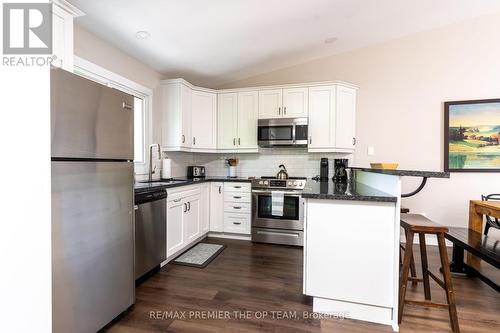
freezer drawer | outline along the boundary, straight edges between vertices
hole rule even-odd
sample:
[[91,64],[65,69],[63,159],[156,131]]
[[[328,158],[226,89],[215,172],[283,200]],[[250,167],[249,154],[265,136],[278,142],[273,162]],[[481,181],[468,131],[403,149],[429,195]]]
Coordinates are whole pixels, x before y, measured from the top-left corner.
[[53,332],[96,332],[134,303],[134,286],[133,187],[133,162],[52,162],[52,298]]
[[303,246],[303,231],[295,230],[274,229],[264,228],[260,228],[252,227],[252,241],[257,242],[288,245]]
[[133,108],[134,100],[133,96],[121,92],[60,69],[51,69],[51,156],[61,158],[88,158],[130,160],[134,159],[133,148]]

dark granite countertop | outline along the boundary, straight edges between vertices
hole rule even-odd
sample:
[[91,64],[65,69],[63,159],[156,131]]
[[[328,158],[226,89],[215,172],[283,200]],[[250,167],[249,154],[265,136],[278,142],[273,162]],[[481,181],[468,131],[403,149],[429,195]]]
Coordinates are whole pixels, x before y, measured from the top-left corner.
[[439,178],[450,178],[450,172],[432,171],[407,170],[397,170],[399,169],[394,170],[378,169],[371,168],[353,167],[348,167],[352,170],[357,171],[361,171],[391,175],[404,176],[416,177]]
[[192,179],[182,178],[175,178],[171,180],[156,180],[152,182],[136,182],[134,185],[135,194],[138,194],[155,190],[165,189],[196,184],[200,183],[211,182],[251,182],[251,179],[245,178],[214,177],[206,177],[204,178],[196,178]]
[[331,181],[325,182],[308,181],[305,188],[302,192],[302,198],[318,199],[339,200],[366,201],[387,202],[397,202],[397,197],[391,195],[380,191],[376,189],[363,184],[355,182],[341,183],[335,183]]

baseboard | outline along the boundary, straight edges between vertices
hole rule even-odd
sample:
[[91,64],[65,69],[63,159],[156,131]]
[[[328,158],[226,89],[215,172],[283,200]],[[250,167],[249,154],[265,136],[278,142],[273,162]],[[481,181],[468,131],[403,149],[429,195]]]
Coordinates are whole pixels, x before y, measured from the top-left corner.
[[207,237],[220,238],[230,239],[241,240],[251,240],[251,236],[249,233],[248,235],[244,234],[240,234],[213,232],[209,232],[207,236]]

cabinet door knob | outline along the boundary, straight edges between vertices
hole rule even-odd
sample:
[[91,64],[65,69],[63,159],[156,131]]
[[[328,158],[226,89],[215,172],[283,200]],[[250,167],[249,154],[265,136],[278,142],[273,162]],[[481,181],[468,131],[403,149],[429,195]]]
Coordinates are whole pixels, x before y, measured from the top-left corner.
[[188,208],[187,210],[190,211],[191,205],[190,207],[190,202],[187,202]]
[[238,145],[241,145],[241,138],[238,138]]
[[185,143],[185,135],[182,135],[182,143]]
[[286,107],[284,107],[283,112],[284,110],[284,115],[286,115]]
[[281,107],[278,107],[278,114],[281,115]]
[[220,195],[221,193],[221,186],[220,185],[218,190]]
[[312,136],[310,136],[309,139],[309,144],[312,144]]
[[356,138],[353,138],[352,143],[354,145],[356,145]]
[[184,205],[184,211],[182,212],[186,213],[187,211],[187,204],[186,203],[182,204]]
[[233,146],[237,145],[236,144],[236,138],[233,138]]
[[196,139],[197,138],[193,137],[193,145],[197,144],[196,143]]

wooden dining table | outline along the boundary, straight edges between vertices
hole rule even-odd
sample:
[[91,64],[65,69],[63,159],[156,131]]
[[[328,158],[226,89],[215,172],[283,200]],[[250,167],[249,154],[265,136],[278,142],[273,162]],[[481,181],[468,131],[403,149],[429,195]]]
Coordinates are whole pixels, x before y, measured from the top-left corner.
[[[469,204],[469,229],[482,234],[483,230],[483,216],[486,215],[496,218],[500,219],[500,201],[493,201],[471,200]],[[467,255],[467,264],[477,270],[479,269],[481,260],[477,257],[468,252]]]

